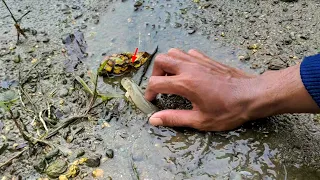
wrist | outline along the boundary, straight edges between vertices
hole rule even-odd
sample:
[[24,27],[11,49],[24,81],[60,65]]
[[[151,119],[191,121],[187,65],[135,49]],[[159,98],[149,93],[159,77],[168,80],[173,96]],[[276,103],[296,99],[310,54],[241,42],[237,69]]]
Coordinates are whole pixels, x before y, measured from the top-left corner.
[[319,112],[319,108],[315,102],[309,94],[305,88],[300,76],[300,64],[278,71],[268,71],[262,75],[258,76],[251,81],[250,96],[251,98],[248,109],[248,119],[256,119],[279,114],[290,113],[314,113]]

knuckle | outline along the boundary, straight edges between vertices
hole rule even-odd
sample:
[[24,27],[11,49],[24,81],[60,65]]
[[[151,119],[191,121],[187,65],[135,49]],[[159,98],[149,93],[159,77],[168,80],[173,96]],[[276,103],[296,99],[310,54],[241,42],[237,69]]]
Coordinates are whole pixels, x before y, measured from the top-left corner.
[[152,75],[149,79],[148,86],[148,88],[152,88],[150,89],[154,88],[155,84],[156,86],[156,78],[153,76]]
[[166,56],[165,54],[158,54],[155,58],[155,63],[161,63],[159,62],[163,61],[164,58],[165,60]]
[[187,52],[191,54],[195,53],[199,53],[199,51],[195,49],[191,49]]
[[180,49],[176,48],[171,48],[168,50],[168,54],[179,52],[182,51]]

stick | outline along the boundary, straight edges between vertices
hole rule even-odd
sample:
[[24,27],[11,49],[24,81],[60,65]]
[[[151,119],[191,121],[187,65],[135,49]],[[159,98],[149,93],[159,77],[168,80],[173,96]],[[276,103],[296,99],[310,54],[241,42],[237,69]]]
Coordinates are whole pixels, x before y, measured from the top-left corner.
[[43,126],[47,133],[48,133],[48,129],[45,122],[42,117],[42,111],[39,112],[39,117],[40,121],[43,125]]
[[15,155],[11,158],[6,161],[0,165],[0,168],[2,168],[2,167],[7,165],[8,164],[14,159],[18,157],[22,154],[28,149],[30,148],[25,148],[25,149],[21,151]]
[[96,75],[94,85],[94,89],[93,93],[94,93],[88,108],[85,114],[89,114],[88,113],[91,109],[93,105],[96,100],[98,92],[97,94],[97,85],[98,77],[98,73],[96,73]]
[[22,18],[24,17],[31,12],[30,10],[23,15],[16,21],[21,22]]
[[84,118],[88,118],[88,116],[83,115],[79,115],[77,116],[73,116],[65,120],[64,120],[63,124],[55,129],[46,136],[45,139],[47,139],[53,136],[57,133],[58,133],[59,130],[66,127],[72,123],[78,120],[79,119]]
[[13,15],[13,14],[9,8],[4,0],[1,1],[5,4],[5,5],[11,16],[15,23],[19,23],[18,22]]
[[147,61],[146,67],[145,68],[139,80],[138,85],[140,86],[142,82],[142,80],[148,70],[152,60],[154,56],[157,52],[158,50],[158,46],[157,46],[153,53],[150,55]]

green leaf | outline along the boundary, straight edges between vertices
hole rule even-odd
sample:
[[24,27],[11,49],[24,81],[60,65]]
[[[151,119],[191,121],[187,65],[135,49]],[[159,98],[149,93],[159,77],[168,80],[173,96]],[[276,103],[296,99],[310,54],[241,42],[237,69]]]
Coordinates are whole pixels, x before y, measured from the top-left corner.
[[16,92],[12,90],[10,90],[0,93],[0,107],[6,110],[9,110],[12,105],[18,100],[18,96]]
[[75,79],[82,85],[86,92],[91,93],[89,94],[94,95],[93,91],[92,91],[82,78],[78,76],[76,76]]

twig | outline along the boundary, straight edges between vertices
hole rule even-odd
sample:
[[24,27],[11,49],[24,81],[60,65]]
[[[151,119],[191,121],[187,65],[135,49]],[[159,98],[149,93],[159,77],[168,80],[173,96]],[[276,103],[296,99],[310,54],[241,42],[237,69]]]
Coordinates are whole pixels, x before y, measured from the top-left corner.
[[140,180],[139,174],[137,168],[134,163],[133,160],[132,153],[131,156],[131,167],[135,176],[137,179],[138,180]]
[[30,10],[28,11],[20,17],[20,18],[16,21],[21,22],[22,18],[24,17],[31,12]]
[[32,11],[29,11],[26,13],[21,17],[17,20],[14,16],[13,14],[4,0],[1,1],[5,4],[5,5],[11,16],[15,23],[14,25],[17,31],[17,45],[19,42],[19,38],[21,33],[26,39],[28,38],[24,32],[21,28],[19,24],[20,21],[21,23],[22,18],[31,12]]
[[158,45],[152,54],[151,54],[147,60],[147,63],[143,72],[139,80],[138,85],[140,86],[142,82],[142,80],[148,70],[152,60],[154,56],[157,52],[158,50]]
[[27,150],[30,148],[25,148],[25,149],[21,151],[15,155],[11,158],[6,161],[0,165],[0,168],[2,168],[2,167],[7,165],[8,164],[14,159],[18,157],[22,154]]
[[38,62],[31,67],[27,73],[26,72],[25,78],[20,81],[21,86],[22,86],[27,82],[28,78],[28,76],[32,70],[42,62],[42,61],[39,60]]
[[58,133],[59,130],[66,127],[72,123],[78,120],[79,119],[84,118],[88,118],[88,116],[84,115],[79,115],[77,116],[73,116],[65,120],[64,120],[63,124],[55,129],[46,136],[45,139],[47,139],[53,136],[57,133]]
[[99,106],[105,102],[106,101],[102,101],[98,103],[91,107],[92,108],[87,111],[89,112],[93,109]]
[[284,180],[287,180],[287,171],[285,165],[284,166],[283,164],[284,170],[285,175]]
[[5,4],[5,5],[11,16],[15,23],[19,23],[18,22],[13,15],[13,14],[9,8],[4,0],[1,1]]
[[48,131],[48,129],[45,122],[42,117],[42,111],[39,112],[39,117],[40,121],[43,125],[43,126],[47,133]]
[[94,93],[92,98],[91,99],[89,106],[85,114],[88,114],[96,100],[98,92],[97,94],[97,85],[98,77],[98,73],[96,73],[96,75],[94,83],[94,89],[93,93]]
[[[47,145],[51,147],[53,147],[50,143],[33,137],[31,135],[24,132],[17,121],[17,119],[13,118],[12,119],[17,127],[20,133],[26,141],[30,142],[31,144],[35,144],[39,142],[43,144]],[[12,117],[13,117],[13,114],[10,108],[9,111]]]

